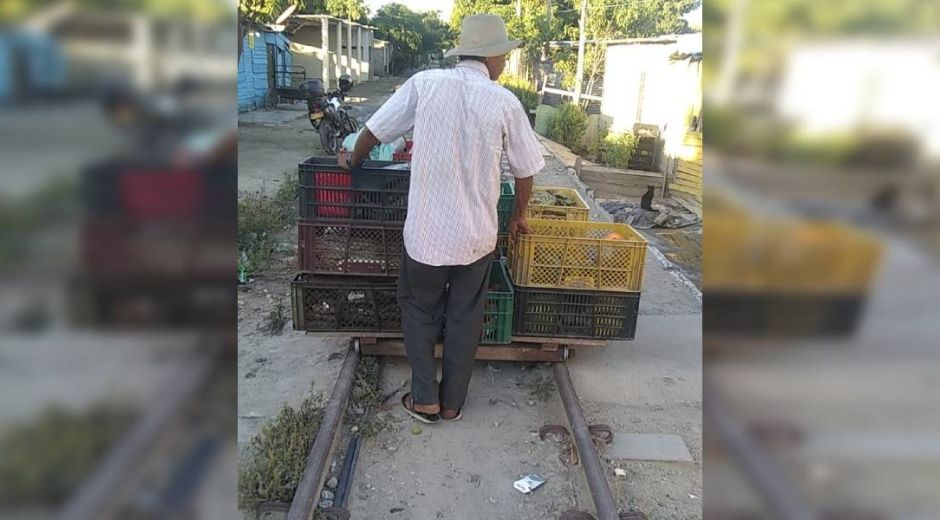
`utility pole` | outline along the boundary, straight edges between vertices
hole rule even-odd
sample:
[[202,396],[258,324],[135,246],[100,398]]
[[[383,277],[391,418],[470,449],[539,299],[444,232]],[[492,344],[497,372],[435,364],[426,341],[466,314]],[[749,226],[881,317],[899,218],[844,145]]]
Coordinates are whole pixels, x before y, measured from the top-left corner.
[[575,84],[574,101],[576,105],[580,105],[580,101],[582,92],[584,67],[584,59],[586,40],[585,28],[587,15],[587,0],[581,0],[581,6],[579,24],[579,42],[576,72]]
[[516,16],[517,18],[521,18],[522,14],[522,0],[516,0]]

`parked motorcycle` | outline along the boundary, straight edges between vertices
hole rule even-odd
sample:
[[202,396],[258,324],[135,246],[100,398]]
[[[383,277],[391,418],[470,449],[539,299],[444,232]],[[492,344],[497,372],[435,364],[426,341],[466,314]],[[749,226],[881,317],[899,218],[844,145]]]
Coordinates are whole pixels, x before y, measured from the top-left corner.
[[334,155],[339,151],[346,136],[359,130],[359,123],[357,119],[349,114],[350,106],[344,102],[347,94],[354,84],[349,76],[344,75],[339,78],[339,89],[329,93],[324,93],[322,81],[314,79],[304,82],[300,87],[306,94],[309,120],[312,126],[319,131],[321,145],[328,154]]

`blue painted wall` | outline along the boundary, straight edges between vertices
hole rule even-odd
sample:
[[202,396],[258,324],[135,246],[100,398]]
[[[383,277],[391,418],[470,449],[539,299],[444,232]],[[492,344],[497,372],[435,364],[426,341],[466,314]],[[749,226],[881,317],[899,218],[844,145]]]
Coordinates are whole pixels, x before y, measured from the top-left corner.
[[[267,66],[267,44],[275,45],[278,56],[278,67],[283,67],[291,65],[293,61],[289,48],[290,42],[282,33],[263,32],[252,28],[243,41],[243,49],[238,68],[238,106],[239,112],[244,112],[262,108],[268,89]],[[289,78],[281,77],[278,82],[284,84],[289,83]]]
[[[53,93],[65,87],[67,70],[65,58],[56,42],[48,36],[12,32],[0,35],[0,102],[10,101],[14,95],[32,96]],[[15,55],[19,55],[25,64],[25,77],[16,79],[14,69]],[[14,87],[16,81],[27,91],[16,93]]]

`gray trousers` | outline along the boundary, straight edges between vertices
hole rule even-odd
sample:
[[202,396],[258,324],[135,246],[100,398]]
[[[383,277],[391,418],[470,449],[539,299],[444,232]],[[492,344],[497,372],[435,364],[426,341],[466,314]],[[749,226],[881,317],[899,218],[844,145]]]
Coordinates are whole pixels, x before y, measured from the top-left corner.
[[[493,255],[489,254],[472,264],[463,266],[429,266],[413,260],[405,252],[399,277],[398,298],[401,309],[402,325],[407,357],[412,371],[411,390],[414,403],[420,405],[440,404],[443,409],[456,410],[464,405],[483,323],[485,301],[488,290],[488,282]],[[446,324],[446,333],[442,357],[442,378],[438,384],[434,347]]]

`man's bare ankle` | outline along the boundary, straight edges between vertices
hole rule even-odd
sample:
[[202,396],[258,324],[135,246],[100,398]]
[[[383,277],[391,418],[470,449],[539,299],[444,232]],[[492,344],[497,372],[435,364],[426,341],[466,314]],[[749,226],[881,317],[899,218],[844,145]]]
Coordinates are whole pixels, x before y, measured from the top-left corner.
[[439,405],[414,405],[414,409],[419,412],[429,414],[435,414],[439,413],[440,409]]

